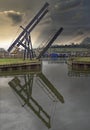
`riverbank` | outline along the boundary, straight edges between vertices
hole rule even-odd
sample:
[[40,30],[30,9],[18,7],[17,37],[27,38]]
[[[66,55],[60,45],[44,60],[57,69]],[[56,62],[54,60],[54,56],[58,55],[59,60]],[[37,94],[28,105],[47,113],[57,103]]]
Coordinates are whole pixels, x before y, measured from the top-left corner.
[[[35,71],[39,70],[40,72],[41,68],[41,65],[42,67],[41,61],[37,60],[33,60],[27,59],[29,60],[17,59],[0,59],[0,72],[6,73],[8,73],[15,72],[15,73],[19,71],[19,72],[22,71],[20,72],[25,71],[34,71],[35,69]],[[1,75],[3,73],[0,74]]]
[[32,60],[28,59],[24,60],[20,58],[1,58],[0,61],[0,65],[13,64],[19,63],[17,64],[22,63],[31,63],[38,62],[38,60],[34,59]]
[[90,69],[90,57],[76,57],[74,58],[70,58],[67,63],[71,66],[73,67],[71,68],[78,69]]

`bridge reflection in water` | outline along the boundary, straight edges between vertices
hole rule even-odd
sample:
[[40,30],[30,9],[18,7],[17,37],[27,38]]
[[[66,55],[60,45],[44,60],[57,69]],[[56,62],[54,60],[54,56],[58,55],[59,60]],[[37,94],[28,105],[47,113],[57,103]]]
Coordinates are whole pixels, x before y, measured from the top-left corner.
[[[8,83],[10,86],[16,93],[23,102],[23,107],[27,105],[42,121],[48,128],[51,128],[51,124],[52,112],[50,115],[50,113],[47,109],[47,112],[45,108],[45,103],[44,104],[44,106],[42,106],[40,102],[39,102],[37,97],[36,99],[34,95],[35,95],[39,94],[37,95],[41,98],[44,99],[43,96],[43,94],[41,97],[41,91],[39,90],[34,94],[33,95],[34,91],[33,93],[33,88],[35,88],[35,84],[36,82],[36,85],[37,83],[36,88],[37,86],[38,85],[40,89],[42,89],[44,93],[45,93],[47,97],[48,96],[50,100],[53,99],[54,103],[58,101],[59,102],[64,103],[64,101],[63,97],[59,92],[52,84],[45,76],[42,72],[36,74],[34,73],[26,75],[23,75],[22,79],[19,75],[18,77],[16,76]],[[43,99],[43,102],[45,102],[45,99],[44,101]]]

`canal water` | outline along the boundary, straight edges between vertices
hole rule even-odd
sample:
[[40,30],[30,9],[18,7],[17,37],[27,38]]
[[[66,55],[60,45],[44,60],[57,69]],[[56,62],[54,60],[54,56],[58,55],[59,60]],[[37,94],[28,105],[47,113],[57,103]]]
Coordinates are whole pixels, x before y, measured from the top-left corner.
[[42,72],[38,73],[33,73],[21,75],[4,76],[0,76],[0,130],[49,130],[47,129],[56,130],[90,130],[90,73],[88,72],[84,72],[78,71],[80,72],[72,71],[67,65],[65,60],[44,60],[42,64]]

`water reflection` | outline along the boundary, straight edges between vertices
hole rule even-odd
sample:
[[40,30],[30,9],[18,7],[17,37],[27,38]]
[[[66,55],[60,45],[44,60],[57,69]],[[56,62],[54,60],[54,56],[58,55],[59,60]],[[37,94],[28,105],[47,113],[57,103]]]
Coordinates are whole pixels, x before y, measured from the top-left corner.
[[[8,83],[10,86],[16,93],[23,102],[22,106],[25,107],[26,105],[37,115],[48,128],[51,128],[51,123],[52,113],[50,113],[48,109],[46,111],[45,107],[47,106],[45,103],[46,103],[46,99],[44,98],[48,97],[50,100],[51,101],[55,102],[60,101],[62,103],[64,103],[64,101],[63,97],[59,92],[53,85],[45,76],[44,74],[40,72],[41,73],[34,73],[21,76],[16,76]],[[41,88],[43,91],[43,95],[42,95],[41,91],[42,93]],[[44,105],[42,105],[42,103],[43,101]],[[38,88],[37,86],[39,86],[39,90]],[[40,100],[42,98],[42,101],[42,102]],[[45,93],[46,97],[44,95]],[[38,98],[40,97],[40,99]]]
[[67,58],[42,58],[43,61],[48,61],[49,64],[53,64],[51,63],[56,64],[67,63]]

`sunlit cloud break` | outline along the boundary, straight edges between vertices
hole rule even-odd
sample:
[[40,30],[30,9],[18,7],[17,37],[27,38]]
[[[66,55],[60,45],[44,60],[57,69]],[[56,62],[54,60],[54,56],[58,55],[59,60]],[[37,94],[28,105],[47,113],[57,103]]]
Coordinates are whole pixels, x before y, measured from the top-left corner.
[[8,10],[10,11],[6,11],[0,12],[0,14],[5,16],[6,18],[6,16],[10,18],[12,20],[13,24],[17,24],[21,22],[22,22],[22,20],[24,13],[22,13],[12,10]]

